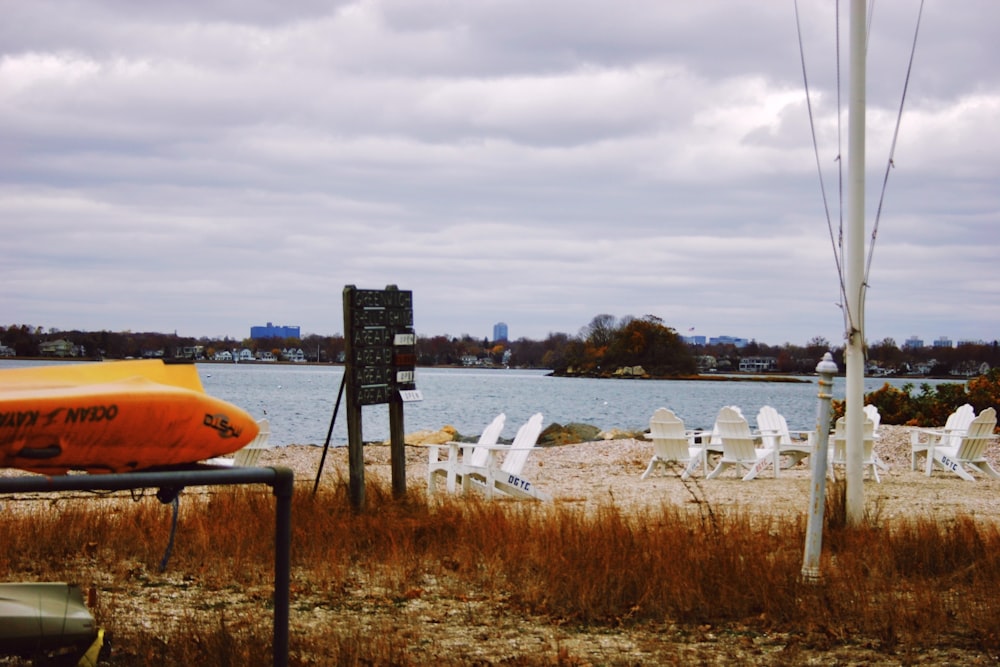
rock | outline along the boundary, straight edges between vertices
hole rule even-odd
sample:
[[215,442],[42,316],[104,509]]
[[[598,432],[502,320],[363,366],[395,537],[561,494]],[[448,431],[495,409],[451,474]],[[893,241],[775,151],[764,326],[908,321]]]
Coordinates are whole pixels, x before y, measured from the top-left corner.
[[627,366],[618,368],[613,372],[613,376],[618,377],[646,377],[647,373],[641,365],[637,365],[635,366]]
[[542,431],[538,439],[538,445],[545,446],[572,444],[595,441],[599,439],[600,429],[591,425],[575,423],[568,424],[564,426],[557,423],[552,423]]
[[642,440],[644,439],[644,431],[640,430],[612,429],[608,431],[603,431],[599,433],[599,438],[605,440],[637,439]]
[[[450,425],[447,425],[438,431],[424,430],[411,433],[404,436],[404,443],[411,445],[443,444],[458,439],[458,434],[457,429]],[[387,445],[390,441],[385,441]]]

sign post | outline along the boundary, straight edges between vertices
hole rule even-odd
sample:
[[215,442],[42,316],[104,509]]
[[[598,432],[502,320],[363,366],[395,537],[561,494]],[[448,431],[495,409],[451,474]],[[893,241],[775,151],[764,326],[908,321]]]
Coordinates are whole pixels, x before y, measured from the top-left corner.
[[345,385],[347,400],[350,499],[355,509],[362,509],[365,505],[362,424],[362,407],[366,405],[389,404],[390,451],[393,495],[402,498],[406,489],[403,402],[422,398],[415,386],[416,338],[413,328],[412,292],[399,290],[394,284],[382,290],[360,290],[350,284],[344,288],[343,299],[345,330]]

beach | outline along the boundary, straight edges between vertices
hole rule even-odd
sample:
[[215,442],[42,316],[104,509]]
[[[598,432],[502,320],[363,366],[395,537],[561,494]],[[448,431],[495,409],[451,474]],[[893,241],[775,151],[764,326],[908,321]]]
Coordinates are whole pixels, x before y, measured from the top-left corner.
[[[561,505],[589,510],[610,502],[631,512],[652,509],[664,503],[709,503],[713,508],[767,514],[807,514],[812,474],[808,458],[797,466],[782,469],[777,479],[769,467],[758,478],[747,483],[729,472],[717,479],[705,480],[701,470],[687,482],[672,474],[654,474],[644,480],[640,478],[652,456],[652,442],[640,438],[621,438],[533,449],[521,475]],[[1000,510],[1000,481],[981,476],[971,483],[939,469],[929,478],[923,473],[923,458],[917,471],[910,470],[910,427],[882,425],[873,449],[889,468],[880,472],[881,483],[866,478],[864,486],[866,504],[882,518],[923,516],[947,519],[963,513],[986,520],[996,519]],[[262,455],[259,465],[280,465],[293,469],[300,483],[314,483],[322,454],[322,447],[288,446],[269,450]],[[406,448],[406,489],[427,490],[428,447],[409,443]],[[391,481],[390,456],[388,444],[366,444],[364,450],[366,479],[378,479],[388,487]],[[321,484],[332,484],[348,478],[348,451],[343,447],[328,449]],[[995,448],[988,457],[998,469],[999,448]],[[445,494],[443,483],[438,483],[437,495]],[[410,443],[426,434],[406,438]],[[510,501],[498,494],[499,501]]]

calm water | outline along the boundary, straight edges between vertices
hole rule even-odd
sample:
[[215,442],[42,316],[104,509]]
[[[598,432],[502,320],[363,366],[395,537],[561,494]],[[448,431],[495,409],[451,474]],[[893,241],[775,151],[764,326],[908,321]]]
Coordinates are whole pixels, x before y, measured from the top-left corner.
[[[817,383],[815,377],[804,383],[727,382],[719,381],[635,381],[548,377],[545,371],[439,369],[417,369],[417,385],[425,400],[404,404],[404,422],[406,432],[452,425],[463,435],[476,435],[499,411],[508,415],[503,437],[512,438],[520,424],[535,412],[543,412],[545,424],[579,422],[605,429],[643,429],[655,409],[667,406],[676,412],[690,428],[710,428],[720,407],[738,404],[753,425],[758,408],[770,404],[783,413],[793,431],[815,427]],[[240,406],[258,418],[267,416],[271,423],[271,444],[324,444],[343,372],[340,366],[197,364],[206,392]],[[367,440],[388,439],[388,411],[386,406],[363,407],[363,438]],[[347,439],[345,418],[342,404],[330,444],[343,445]],[[866,394],[882,386],[888,380],[872,377],[865,381]],[[834,397],[840,399],[844,397],[844,378],[835,378]],[[0,369],[46,362],[2,361]],[[924,380],[889,380],[895,387],[911,382],[918,387]]]

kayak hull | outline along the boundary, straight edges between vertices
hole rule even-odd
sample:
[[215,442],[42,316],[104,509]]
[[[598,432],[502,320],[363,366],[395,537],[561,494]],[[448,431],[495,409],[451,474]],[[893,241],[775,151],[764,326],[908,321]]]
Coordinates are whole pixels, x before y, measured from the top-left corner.
[[[127,362],[92,365],[113,367],[98,375],[93,368],[82,374],[77,367],[66,368],[62,380],[49,369],[35,377],[16,369],[17,376],[9,379],[0,370],[0,465],[46,474],[60,474],[73,470],[117,473],[186,464],[235,452],[257,436],[258,424],[246,411],[225,401],[205,394],[193,366],[165,365],[153,361],[154,367],[129,367]],[[155,369],[145,375],[131,374]]]

